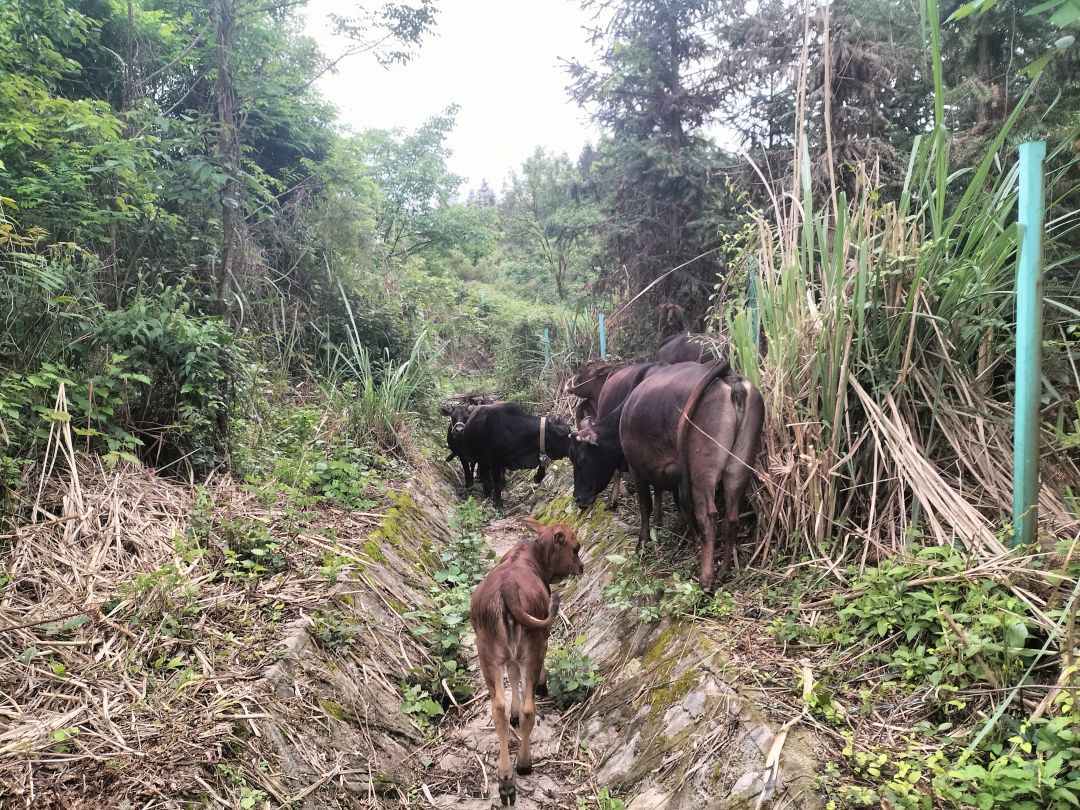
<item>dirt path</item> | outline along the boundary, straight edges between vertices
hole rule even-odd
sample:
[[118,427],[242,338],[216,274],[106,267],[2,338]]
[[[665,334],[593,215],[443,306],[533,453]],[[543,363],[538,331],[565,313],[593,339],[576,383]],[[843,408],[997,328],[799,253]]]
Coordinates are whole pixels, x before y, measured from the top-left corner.
[[[431,793],[436,806],[481,810],[500,806],[495,771],[498,755],[498,743],[491,717],[491,702],[479,671],[474,674],[475,697],[441,734],[434,774],[444,790],[453,787],[456,792]],[[516,776],[517,792],[516,807],[525,810],[556,807],[574,808],[576,796],[591,795],[589,762],[577,760],[578,738],[549,700],[537,700],[537,719],[532,738],[535,765],[533,773],[527,776]],[[495,519],[484,528],[484,536],[498,559],[520,540],[530,536],[518,514]],[[511,728],[511,757],[517,749],[517,728]],[[475,664],[475,649],[470,655],[470,663]]]

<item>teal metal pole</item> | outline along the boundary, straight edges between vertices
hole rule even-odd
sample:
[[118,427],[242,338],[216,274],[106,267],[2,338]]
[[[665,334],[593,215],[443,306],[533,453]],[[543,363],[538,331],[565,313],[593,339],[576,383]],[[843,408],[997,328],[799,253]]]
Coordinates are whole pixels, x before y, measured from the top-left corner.
[[605,321],[605,317],[603,313],[599,313],[598,319],[599,329],[599,336],[600,354],[601,358],[606,358],[606,342]]
[[1014,543],[1033,543],[1037,537],[1039,473],[1038,469],[1043,287],[1043,161],[1047,152],[1044,140],[1020,144],[1018,219],[1019,244],[1016,289],[1016,373],[1014,447],[1013,517],[1015,530]]
[[551,349],[549,328],[545,326],[543,334],[543,344],[545,359],[545,366],[550,363],[551,355]]
[[760,320],[757,291],[758,289],[758,273],[757,260],[752,258],[750,268],[750,274],[748,292],[748,305],[750,310],[751,322],[751,337],[756,347],[760,345]]

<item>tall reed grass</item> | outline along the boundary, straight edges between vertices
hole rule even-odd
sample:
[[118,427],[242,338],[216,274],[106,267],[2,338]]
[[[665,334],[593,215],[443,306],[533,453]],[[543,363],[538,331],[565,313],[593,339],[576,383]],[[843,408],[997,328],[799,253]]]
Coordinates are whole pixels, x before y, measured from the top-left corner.
[[354,443],[363,443],[369,439],[385,450],[397,450],[402,444],[404,422],[417,415],[417,408],[432,396],[434,389],[433,365],[442,348],[430,345],[426,330],[418,336],[406,360],[394,361],[386,349],[381,357],[375,357],[363,342],[347,296],[343,288],[340,292],[349,320],[346,326],[346,341],[343,345],[326,340],[325,344],[328,360],[327,379],[332,382],[330,393],[332,399],[339,400],[348,416]]
[[[877,558],[904,550],[915,536],[964,547],[983,560],[1006,554],[1012,475],[1011,397],[1017,180],[1014,131],[1032,92],[1028,89],[977,165],[950,172],[937,41],[931,38],[938,96],[934,130],[915,140],[899,200],[880,200],[874,166],[857,167],[859,180],[852,200],[833,186],[831,199],[816,206],[811,194],[810,162],[805,135],[801,136],[790,186],[774,189],[771,211],[755,211],[741,257],[757,280],[757,299],[768,352],[761,357],[752,313],[745,310],[726,315],[738,367],[763,389],[770,414],[762,506],[767,524],[763,537],[828,560],[849,549]],[[1059,452],[1051,425],[1044,432],[1040,513],[1043,539],[1077,540],[1080,530],[1076,485],[1080,476],[1075,459]],[[1077,224],[1080,213],[1065,202],[1076,197],[1076,156],[1069,150],[1075,135],[1050,146],[1046,233],[1051,242]],[[1078,318],[1075,303],[1050,297],[1046,305]],[[1080,256],[1057,251],[1058,262],[1080,264]]]

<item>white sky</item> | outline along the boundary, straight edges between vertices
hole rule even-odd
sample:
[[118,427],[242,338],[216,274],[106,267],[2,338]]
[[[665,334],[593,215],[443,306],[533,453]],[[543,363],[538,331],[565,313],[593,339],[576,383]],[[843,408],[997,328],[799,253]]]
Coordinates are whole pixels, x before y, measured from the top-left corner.
[[[354,129],[402,127],[411,130],[452,103],[460,105],[457,123],[447,143],[455,154],[447,161],[451,170],[467,178],[462,191],[477,187],[484,178],[498,194],[506,174],[530,156],[538,145],[576,159],[585,142],[597,142],[597,131],[564,91],[570,78],[559,64],[560,57],[588,59],[593,55],[582,27],[589,19],[574,0],[441,0],[434,35],[425,40],[416,58],[406,65],[381,68],[369,54],[352,57],[340,64],[336,74],[324,76],[317,85],[326,98],[339,108],[343,122]],[[312,0],[308,7],[307,33],[317,39],[327,56],[337,56],[346,47],[329,33],[328,13],[347,15],[357,0]]]

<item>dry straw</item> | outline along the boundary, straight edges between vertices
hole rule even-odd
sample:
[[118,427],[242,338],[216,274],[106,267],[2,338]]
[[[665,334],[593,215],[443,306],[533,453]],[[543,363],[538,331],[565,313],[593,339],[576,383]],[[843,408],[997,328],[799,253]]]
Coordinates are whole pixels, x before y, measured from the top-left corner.
[[[191,534],[193,491],[129,464],[107,470],[99,458],[75,454],[60,392],[48,452],[32,472],[37,478],[20,513],[33,519],[1,533],[0,607],[0,807],[172,807],[199,795],[211,806],[233,807],[264,794],[280,803],[308,798],[319,806],[358,805],[395,785],[386,783],[422,740],[399,709],[398,681],[427,654],[415,644],[394,604],[425,604],[424,588],[386,572],[407,567],[389,544],[373,561],[368,538],[384,513],[345,512],[319,503],[316,515],[298,516],[279,501],[268,506],[229,478],[219,477],[205,484],[214,507],[209,521],[255,521],[283,540],[288,563],[282,572],[256,579],[222,577],[222,545],[214,528],[197,544]],[[336,610],[351,627],[354,647],[334,651],[311,644],[318,616]],[[321,570],[330,559],[338,562],[334,575]]]

